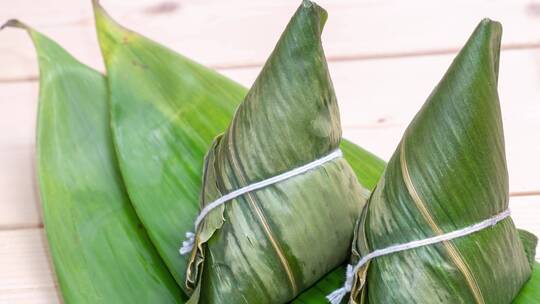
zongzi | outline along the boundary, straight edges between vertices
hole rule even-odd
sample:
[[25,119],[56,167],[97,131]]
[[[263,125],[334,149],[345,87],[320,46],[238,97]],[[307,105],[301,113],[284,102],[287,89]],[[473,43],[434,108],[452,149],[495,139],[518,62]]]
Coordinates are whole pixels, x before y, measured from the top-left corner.
[[351,291],[350,303],[473,303],[510,304],[531,274],[536,237],[516,229],[509,214],[508,206],[509,194],[502,123],[497,88],[501,30],[500,24],[486,19],[480,23],[445,75],[407,129],[360,218],[353,244],[353,268],[349,267],[347,285],[330,297],[333,303],[340,303],[339,293]]
[[215,140],[205,160],[201,198],[201,212],[197,221],[195,234],[188,234],[189,240],[184,242],[181,252],[190,254],[186,284],[192,295],[189,303],[285,303],[346,260],[353,235],[354,223],[367,198],[368,191],[359,184],[354,173],[339,151],[341,129],[337,104],[320,40],[322,28],[326,19],[326,11],[310,1],[304,1],[293,17],[248,94],[237,110],[227,131]]

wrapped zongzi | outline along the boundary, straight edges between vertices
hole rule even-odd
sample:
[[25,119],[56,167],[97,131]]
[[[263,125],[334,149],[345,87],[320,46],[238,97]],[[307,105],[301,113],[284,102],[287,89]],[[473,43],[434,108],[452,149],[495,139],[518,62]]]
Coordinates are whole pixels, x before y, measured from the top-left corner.
[[184,243],[181,251],[190,255],[186,286],[193,294],[189,303],[285,303],[346,260],[352,242],[355,221],[367,198],[367,190],[361,186],[347,162],[342,158],[339,148],[341,132],[337,103],[321,44],[320,36],[326,17],[326,11],[310,1],[304,1],[290,22],[253,86],[238,109],[227,131],[216,139],[205,160],[200,213],[194,234],[187,235],[194,244],[192,251],[189,239]]
[[353,244],[353,267],[349,268],[347,285],[330,298],[335,303],[340,302],[339,294],[351,290],[350,303],[473,303],[510,304],[530,275],[536,239],[533,235],[517,230],[509,216],[508,204],[509,196],[502,123],[497,88],[501,30],[500,24],[486,19],[480,23],[443,78],[408,128],[361,216]]

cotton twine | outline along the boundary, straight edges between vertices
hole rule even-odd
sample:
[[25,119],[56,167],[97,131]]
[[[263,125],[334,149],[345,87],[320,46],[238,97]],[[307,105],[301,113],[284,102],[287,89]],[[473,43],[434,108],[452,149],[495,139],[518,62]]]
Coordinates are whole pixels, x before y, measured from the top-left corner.
[[[338,149],[325,156],[309,163],[286,172],[264,180],[254,183],[231,192],[217,199],[203,208],[196,219],[194,225],[196,232],[204,218],[214,209],[223,204],[247,193],[275,184],[293,177],[307,172],[335,159],[343,156],[342,151]],[[179,251],[182,256],[192,251],[195,241],[195,232],[188,232],[185,234],[186,238],[183,242]]]
[[416,248],[430,245],[463,237],[482,230],[486,228],[494,226],[499,222],[510,216],[512,212],[508,209],[490,218],[483,221],[464,228],[440,235],[424,239],[412,241],[407,243],[393,245],[385,248],[376,250],[361,258],[361,260],[355,265],[347,265],[346,278],[344,285],[327,296],[328,301],[332,304],[340,304],[347,293],[351,291],[355,275],[366,263],[375,258],[391,254]]

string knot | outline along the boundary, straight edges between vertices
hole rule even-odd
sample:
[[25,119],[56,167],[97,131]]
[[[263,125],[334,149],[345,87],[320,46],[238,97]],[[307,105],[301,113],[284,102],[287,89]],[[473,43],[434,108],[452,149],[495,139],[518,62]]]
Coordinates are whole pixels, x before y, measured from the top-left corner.
[[336,290],[327,296],[327,298],[331,304],[340,304],[347,293],[351,291],[355,275],[366,263],[375,258],[420,247],[427,246],[463,237],[493,226],[511,215],[510,209],[506,209],[506,210],[494,216],[483,221],[464,228],[436,236],[400,244],[396,244],[382,249],[378,249],[362,257],[358,263],[354,266],[350,265],[347,266],[346,280],[343,287]]
[[186,235],[186,241],[185,239],[182,243],[182,246],[179,251],[181,255],[185,255],[190,252],[191,252],[194,246],[195,240],[195,234],[192,232],[186,232],[185,237]]
[[346,294],[350,292],[352,288],[354,274],[354,268],[350,263],[347,267],[346,274],[346,278],[344,286],[336,290],[330,294],[326,297],[328,301],[332,304],[340,304],[346,295]]

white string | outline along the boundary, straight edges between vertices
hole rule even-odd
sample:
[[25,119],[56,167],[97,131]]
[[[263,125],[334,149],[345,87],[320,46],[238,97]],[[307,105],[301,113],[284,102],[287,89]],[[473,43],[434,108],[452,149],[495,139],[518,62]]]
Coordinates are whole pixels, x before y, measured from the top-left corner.
[[[206,206],[202,209],[195,222],[195,231],[197,231],[201,222],[212,210],[228,201],[232,200],[242,195],[268,186],[286,180],[290,178],[304,173],[320,166],[343,155],[341,150],[338,149],[321,158],[300,167],[291,170],[270,178],[254,183],[231,192],[219,198]],[[182,243],[182,247],[180,249],[180,254],[184,255],[191,251],[193,247],[195,236],[193,232],[186,232],[186,240]]]
[[[331,304],[340,304],[346,294],[351,291],[354,277],[361,267],[365,265],[369,261],[375,258],[407,250],[447,241],[466,236],[497,224],[497,223],[510,216],[512,212],[508,209],[501,213],[483,221],[464,228],[440,235],[424,239],[413,241],[407,243],[394,245],[381,249],[376,250],[366,255],[352,268],[352,265],[348,265],[348,269],[344,286],[341,288],[336,290],[326,297]],[[349,272],[349,267],[353,269]]]

